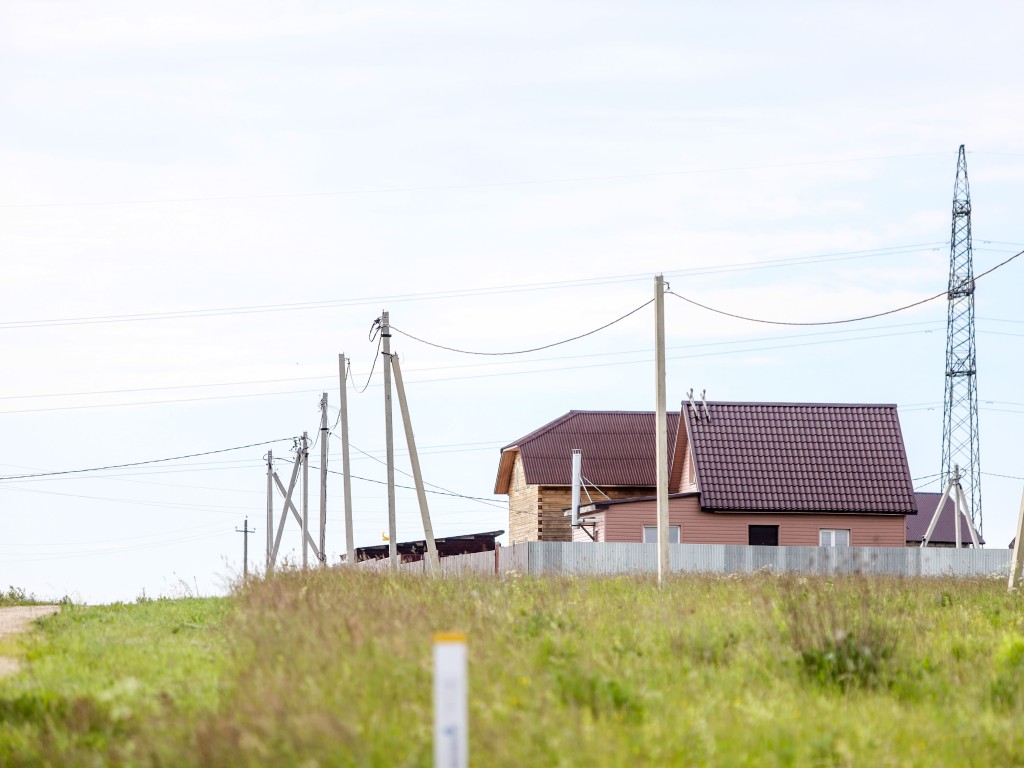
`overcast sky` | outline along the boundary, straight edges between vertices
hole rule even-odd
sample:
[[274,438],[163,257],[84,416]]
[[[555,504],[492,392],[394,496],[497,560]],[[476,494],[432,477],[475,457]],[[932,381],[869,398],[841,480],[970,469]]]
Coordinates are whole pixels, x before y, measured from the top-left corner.
[[[947,282],[951,199],[959,144],[968,149],[977,273],[1024,247],[1024,140],[1018,39],[1024,13],[1009,3],[679,3],[505,3],[9,2],[0,5],[0,254],[0,330],[5,358],[0,386],[0,471],[4,476],[124,464],[286,439],[273,445],[127,469],[0,483],[0,584],[95,602],[162,594],[218,593],[241,569],[243,519],[249,517],[251,561],[261,567],[265,538],[265,451],[272,447],[287,480],[290,437],[318,429],[321,391],[337,416],[337,354],[347,352],[360,388],[368,379],[375,349],[366,332],[384,308],[398,328],[444,345],[483,351],[517,350],[576,335],[622,315],[652,297],[653,274],[663,271],[674,290],[727,311],[804,322],[873,313],[943,291]],[[508,528],[504,497],[492,497],[499,448],[570,409],[653,409],[653,315],[646,309],[597,336],[542,352],[505,359],[458,355],[396,336],[427,481],[479,500],[431,495],[435,532],[444,535]],[[898,403],[913,475],[923,488],[940,469],[945,323],[942,300],[884,319],[836,328],[781,328],[728,320],[668,298],[669,400],[706,388],[709,399]],[[1014,263],[978,284],[977,313],[984,526],[990,546],[1005,547],[1013,533],[1024,475],[1020,446],[1024,263]],[[357,544],[379,544],[386,529],[380,365],[364,394],[351,393],[354,489]],[[328,550],[333,561],[344,548],[340,477],[330,476]],[[399,495],[399,537],[422,536],[414,494]],[[283,547],[296,557],[299,534],[290,526]],[[329,467],[340,471],[340,445],[332,436]]]

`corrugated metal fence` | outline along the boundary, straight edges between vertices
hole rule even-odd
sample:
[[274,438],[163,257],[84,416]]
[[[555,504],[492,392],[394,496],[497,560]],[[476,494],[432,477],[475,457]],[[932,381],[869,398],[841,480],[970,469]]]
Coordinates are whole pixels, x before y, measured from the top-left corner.
[[[670,569],[674,572],[703,573],[752,573],[760,570],[828,575],[835,574],[887,574],[905,576],[1007,576],[1011,554],[1009,549],[984,549],[865,547],[766,547],[734,545],[670,544]],[[516,573],[525,575],[558,574],[588,575],[649,574],[657,571],[657,549],[655,544],[528,542],[499,548],[497,552],[482,552],[441,559],[442,573],[448,577],[469,574],[488,575]],[[421,561],[399,565],[403,572],[424,573],[426,564]],[[385,560],[360,563],[361,567],[386,570]]]

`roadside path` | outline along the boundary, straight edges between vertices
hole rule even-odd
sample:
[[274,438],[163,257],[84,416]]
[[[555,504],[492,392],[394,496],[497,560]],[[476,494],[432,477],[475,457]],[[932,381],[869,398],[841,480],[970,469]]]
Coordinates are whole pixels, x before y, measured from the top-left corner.
[[[39,606],[21,606],[0,608],[0,638],[27,631],[34,620],[60,612],[60,605],[41,605]],[[8,657],[0,656],[0,677],[16,673],[20,666],[18,660]]]

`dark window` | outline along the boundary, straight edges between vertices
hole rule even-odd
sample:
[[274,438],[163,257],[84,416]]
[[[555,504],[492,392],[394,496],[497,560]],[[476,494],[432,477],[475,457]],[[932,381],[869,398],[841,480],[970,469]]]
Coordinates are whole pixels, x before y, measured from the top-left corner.
[[768,546],[778,546],[778,539],[779,525],[749,525],[749,545]]

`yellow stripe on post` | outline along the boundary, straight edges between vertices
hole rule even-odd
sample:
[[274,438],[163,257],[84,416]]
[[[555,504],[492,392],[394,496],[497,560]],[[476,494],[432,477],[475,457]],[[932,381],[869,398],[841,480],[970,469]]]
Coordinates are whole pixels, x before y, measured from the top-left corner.
[[464,633],[454,632],[442,632],[434,634],[434,643],[466,643],[466,636]]

